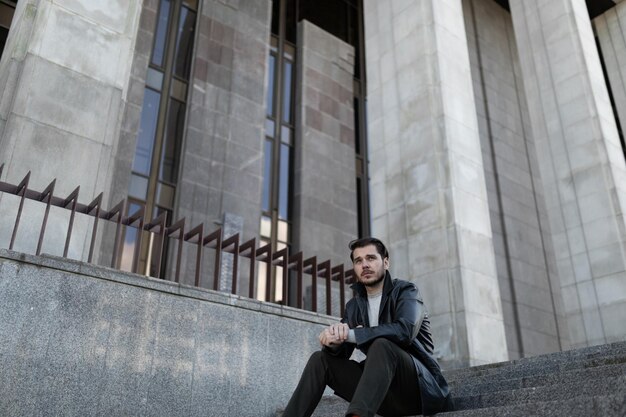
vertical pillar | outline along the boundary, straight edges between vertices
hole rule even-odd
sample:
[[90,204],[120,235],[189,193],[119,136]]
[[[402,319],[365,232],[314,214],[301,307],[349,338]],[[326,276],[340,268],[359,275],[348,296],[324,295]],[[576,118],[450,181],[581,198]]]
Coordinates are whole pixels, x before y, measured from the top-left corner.
[[507,352],[500,295],[496,271],[490,221],[462,5],[460,0],[425,0],[413,2],[366,0],[364,4],[368,83],[368,120],[370,189],[373,233],[390,243],[392,273],[415,281],[422,291],[431,314],[438,352],[448,366],[464,366],[506,360]]
[[[296,114],[296,149],[294,174],[294,228],[293,235],[294,249],[309,254],[315,254],[320,262],[329,258],[333,264],[349,263],[347,243],[357,237],[356,178],[355,166],[353,94],[354,52],[353,47],[307,21],[301,21],[298,27],[298,44]],[[332,295],[332,314],[340,316],[340,300],[338,288],[334,285]],[[325,287],[323,283],[318,286],[318,311],[326,311]]]
[[[4,162],[9,181],[18,183],[28,170],[32,171],[30,186],[40,192],[53,178],[57,178],[55,195],[66,196],[80,184],[79,200],[88,204],[101,190],[108,194],[114,171],[113,167],[120,140],[121,123],[123,111],[133,96],[128,88],[135,44],[137,39],[142,0],[116,0],[101,2],[81,2],[73,0],[25,0],[18,3],[0,67],[0,163]],[[33,252],[36,245],[42,210],[25,211],[23,218],[30,219],[20,224],[16,249]],[[56,240],[45,239],[43,250],[56,255],[62,254],[67,220],[62,224],[51,219],[47,237],[56,236]],[[10,235],[15,211],[8,198],[3,198],[0,228],[2,238]],[[77,220],[69,256],[86,258],[89,246],[80,234],[80,219]]]
[[[222,226],[226,238],[237,230],[243,240],[258,235],[261,210],[263,143],[271,13],[269,0],[231,3],[215,0],[203,0],[197,28],[196,44],[184,148],[181,157],[180,183],[177,192],[177,218],[185,217],[190,225],[204,223],[206,233]],[[210,273],[214,265],[204,263],[201,286],[211,286]],[[185,280],[193,278],[193,262],[187,262]],[[248,294],[247,279],[239,282],[240,294]],[[238,219],[235,228],[228,219]]]
[[626,168],[590,22],[585,1],[510,0],[510,3],[533,134],[535,140],[554,247],[571,341],[573,347],[617,341],[623,338],[623,319],[626,315],[626,255],[624,249],[626,234],[624,211],[626,207]]
[[296,115],[296,135],[298,142],[295,161],[294,218],[295,228],[293,237],[295,248],[309,254],[316,254],[321,260],[330,259],[336,263],[346,262],[348,252],[347,243],[357,237],[357,226],[354,143],[353,84],[354,51],[351,46],[307,21],[302,21],[298,28],[298,47]]

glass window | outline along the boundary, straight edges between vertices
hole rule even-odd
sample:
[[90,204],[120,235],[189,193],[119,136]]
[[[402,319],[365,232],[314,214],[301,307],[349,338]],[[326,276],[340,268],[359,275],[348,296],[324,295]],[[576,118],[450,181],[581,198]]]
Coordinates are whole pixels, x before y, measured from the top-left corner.
[[263,211],[269,211],[270,209],[271,188],[272,174],[272,164],[273,142],[269,140],[265,140],[265,151],[264,171],[263,186],[262,207]]
[[131,174],[131,181],[129,191],[129,195],[138,199],[145,201],[147,197],[148,183],[148,178],[135,174]]
[[163,67],[164,65],[165,50],[166,46],[168,24],[170,12],[170,0],[161,0],[157,25],[153,50],[152,63],[153,64],[159,67]]
[[275,69],[275,65],[276,57],[271,53],[269,57],[268,80],[268,86],[266,102],[266,109],[267,115],[274,116],[274,87]]
[[186,80],[190,77],[189,76],[191,67],[193,47],[195,29],[196,13],[186,7],[181,7],[178,29],[177,40],[175,55],[175,67],[174,74]]
[[291,112],[292,90],[292,62],[286,60],[284,61],[283,86],[283,111],[282,120],[289,123],[291,120]]
[[174,99],[170,99],[168,112],[166,129],[161,156],[160,175],[161,180],[173,184],[177,183],[178,163],[184,129],[185,107],[184,104]]
[[140,123],[135,154],[133,164],[133,171],[144,175],[149,176],[154,145],[159,109],[160,93],[146,87],[145,91]]
[[271,218],[266,216],[262,216],[261,220],[260,231],[262,237],[271,237]]
[[279,185],[279,201],[278,214],[280,219],[289,219],[289,184],[290,180],[289,176],[290,154],[290,147],[285,144],[281,144],[280,153],[280,162]]

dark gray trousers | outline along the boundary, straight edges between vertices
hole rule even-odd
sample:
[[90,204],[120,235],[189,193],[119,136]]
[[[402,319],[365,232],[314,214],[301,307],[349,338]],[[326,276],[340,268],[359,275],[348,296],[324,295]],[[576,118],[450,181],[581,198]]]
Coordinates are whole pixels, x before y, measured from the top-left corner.
[[283,417],[309,417],[313,413],[323,394],[325,387],[329,386],[339,396],[350,402],[346,417],[355,414],[361,417],[372,417],[377,413],[383,416],[401,416],[421,414],[421,405],[417,373],[411,356],[395,344],[386,339],[378,338],[371,344],[365,361],[361,363],[333,356],[325,351],[319,351],[312,354],[304,370],[298,385],[285,410]]

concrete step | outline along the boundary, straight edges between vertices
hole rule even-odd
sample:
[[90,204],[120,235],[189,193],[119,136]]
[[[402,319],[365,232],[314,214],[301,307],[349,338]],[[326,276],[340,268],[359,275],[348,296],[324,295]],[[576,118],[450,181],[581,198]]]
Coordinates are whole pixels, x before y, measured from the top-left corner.
[[[437,414],[443,417],[561,416],[579,417],[590,416],[626,417],[626,341],[606,345],[584,348],[501,363],[444,372],[450,383],[456,411]],[[348,406],[347,402],[337,396],[329,396],[322,399],[313,416],[318,417],[343,416]]]
[[618,364],[626,362],[626,342],[616,342],[616,343],[554,353],[510,361],[467,368],[445,371],[444,375],[451,385],[461,380],[464,384],[485,379],[496,381],[526,377],[544,375],[557,372],[564,372],[576,369],[584,369],[599,366]]
[[590,397],[584,396],[578,396],[564,400],[558,400],[544,401],[485,408],[463,410],[436,414],[438,417],[587,417],[591,416],[606,417],[622,417],[626,415],[626,396],[622,394],[613,394]]
[[453,393],[456,410],[484,408],[530,403],[534,403],[558,400],[564,401],[576,397],[584,397],[588,398],[610,394],[626,396],[626,375],[578,381],[571,381],[557,385],[550,385],[483,393],[476,395],[464,397],[458,397]]
[[616,377],[622,375],[626,375],[626,361],[613,365],[607,365],[546,374],[501,380],[494,380],[487,376],[476,377],[466,381],[460,380],[454,381],[450,384],[451,390],[455,397],[464,397],[509,390],[519,389],[549,385],[560,385],[572,381],[576,381],[600,379],[608,377]]
[[[579,396],[563,400],[555,400],[484,408],[461,410],[436,414],[438,417],[586,417],[591,416],[614,417],[624,417],[626,413],[626,395],[603,395],[593,397]],[[332,396],[323,398],[312,417],[339,417],[344,415],[349,404],[340,398]],[[420,417],[418,416],[406,416],[410,417]]]

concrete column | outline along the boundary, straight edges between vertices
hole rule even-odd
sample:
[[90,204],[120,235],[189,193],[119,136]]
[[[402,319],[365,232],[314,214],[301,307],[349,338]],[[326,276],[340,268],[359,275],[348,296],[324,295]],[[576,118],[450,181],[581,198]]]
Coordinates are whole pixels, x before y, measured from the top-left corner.
[[[330,259],[333,264],[350,263],[347,244],[357,237],[357,217],[356,201],[353,96],[354,50],[352,46],[306,21],[301,21],[298,28],[296,115],[296,153],[295,157],[293,234],[294,250],[317,256],[319,261]],[[338,288],[333,287],[332,298],[332,313],[340,316],[340,301]],[[318,311],[326,311],[325,286],[318,286]]]
[[533,139],[528,123],[528,114],[510,13],[492,0],[463,0],[480,137],[482,149],[497,269],[500,287],[509,359],[552,352],[561,350],[561,340],[567,327],[560,310],[560,287],[551,245],[545,243],[550,234],[545,217],[545,205],[537,166]]
[[[55,195],[66,196],[80,184],[79,202],[90,202],[101,190],[108,194],[113,175],[114,160],[119,144],[122,115],[129,98],[129,81],[142,4],[142,0],[108,0],[90,1],[68,0],[25,0],[18,3],[6,47],[0,65],[0,161],[5,163],[5,178],[12,182],[18,182],[28,170],[32,171],[30,187],[41,191],[53,178],[57,178]],[[19,232],[16,249],[33,253],[36,246],[42,210],[27,208]],[[58,255],[62,253],[67,223],[58,221],[61,217],[51,218],[43,251]],[[0,230],[1,239],[9,239],[15,210],[9,197],[3,197]],[[74,231],[70,257],[84,257],[89,248],[79,231]],[[78,219],[74,229],[80,229],[82,222]]]
[[357,237],[357,226],[354,143],[353,82],[354,53],[353,47],[306,21],[302,21],[298,28],[298,48],[296,114],[296,137],[298,142],[296,147],[294,189],[294,248],[309,254],[315,254],[321,259],[330,259],[337,264],[349,261],[347,243]]
[[623,319],[626,315],[626,255],[624,249],[626,226],[623,215],[626,204],[626,168],[586,6],[583,0],[561,1],[511,0],[510,4],[533,132],[561,285],[565,313],[567,317],[571,343],[575,347],[622,340],[624,336]]
[[393,275],[416,281],[423,294],[432,319],[437,352],[446,366],[464,366],[506,360],[507,352],[499,287],[495,264],[490,221],[462,5],[460,0],[384,1],[364,1],[368,83],[368,121],[370,189],[373,234],[389,242]]
[[[222,219],[237,217],[244,220],[235,229],[224,224],[225,230],[239,230],[242,240],[258,236],[261,204],[264,125],[270,28],[270,0],[231,3],[215,0],[203,0],[198,20],[194,67],[190,83],[191,93],[189,102],[185,141],[181,156],[180,181],[177,191],[177,205],[175,215],[179,218],[185,217],[190,225],[205,224],[205,233],[222,226]],[[185,259],[183,263],[187,268],[184,277],[186,284],[193,280],[194,263]],[[205,264],[202,285],[212,286],[212,265]],[[239,282],[241,294],[247,294],[247,280]]]
[[597,18],[593,21],[596,31],[610,84],[610,86],[619,120],[623,132],[626,127],[626,3],[620,3]]

